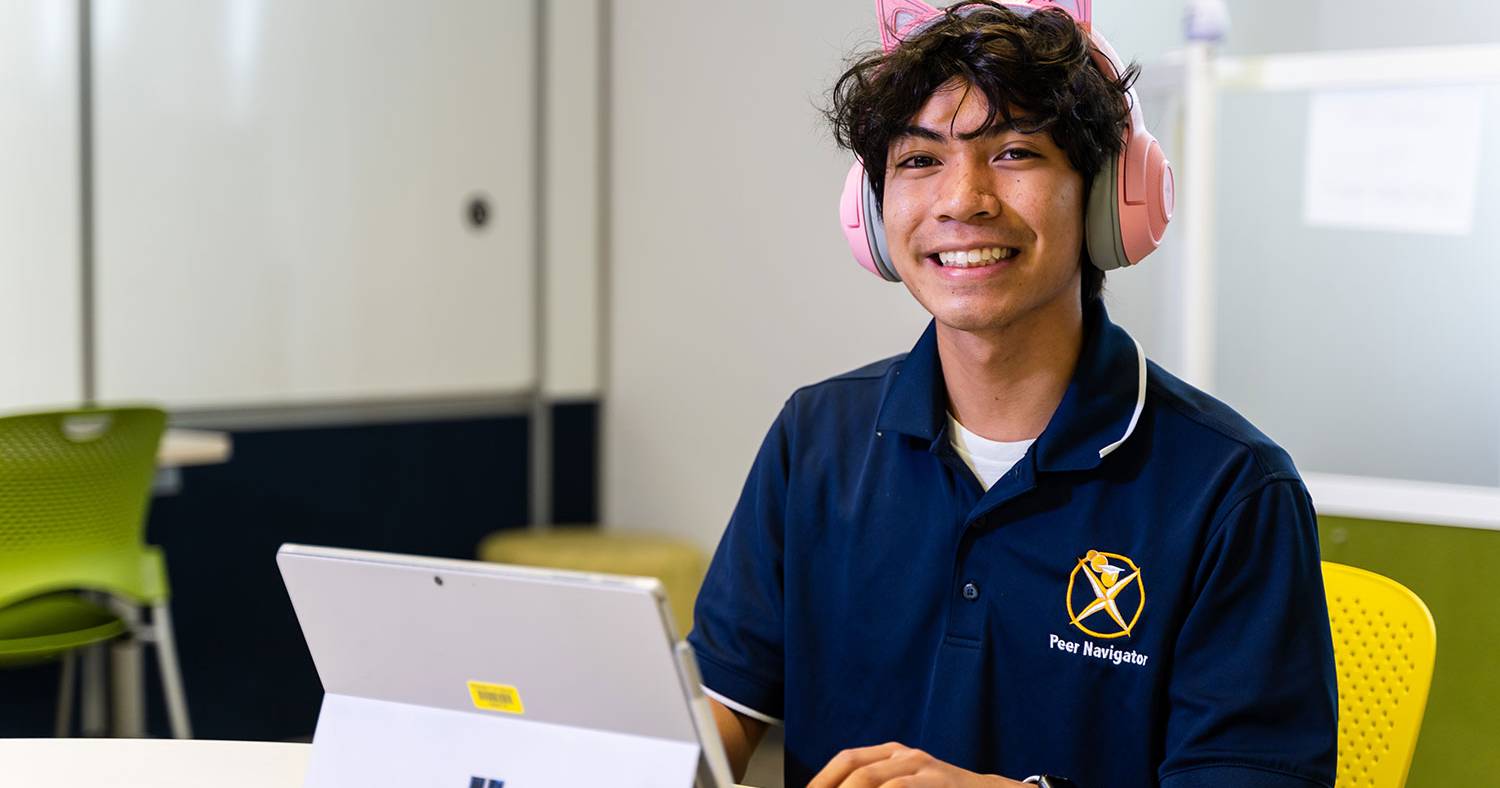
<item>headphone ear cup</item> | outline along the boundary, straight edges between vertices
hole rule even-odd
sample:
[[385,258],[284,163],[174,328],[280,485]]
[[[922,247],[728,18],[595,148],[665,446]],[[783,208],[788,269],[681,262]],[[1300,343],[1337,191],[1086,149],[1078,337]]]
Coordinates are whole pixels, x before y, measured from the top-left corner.
[[1085,218],[1085,231],[1086,245],[1092,264],[1101,271],[1109,271],[1131,264],[1126,254],[1119,212],[1120,204],[1118,177],[1120,157],[1116,156],[1109,159],[1095,176],[1090,187]]
[[1160,245],[1175,208],[1175,186],[1173,170],[1158,142],[1147,132],[1142,131],[1131,144],[1144,149],[1139,155],[1142,178],[1138,197],[1131,203],[1121,205],[1122,241],[1128,254],[1138,261],[1155,251]]
[[868,271],[889,281],[889,260],[884,251],[884,228],[873,202],[873,191],[862,165],[856,161],[847,175],[840,201],[840,224],[855,260]]
[[891,282],[901,282],[888,248],[888,242],[878,200],[866,174],[863,180],[863,198],[862,203],[868,239],[877,273],[885,280]]

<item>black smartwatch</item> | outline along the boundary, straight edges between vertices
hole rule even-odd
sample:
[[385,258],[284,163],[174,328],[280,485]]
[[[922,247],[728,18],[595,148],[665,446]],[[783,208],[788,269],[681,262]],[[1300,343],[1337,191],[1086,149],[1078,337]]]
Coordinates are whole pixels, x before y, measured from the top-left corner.
[[1022,782],[1038,785],[1042,788],[1077,788],[1076,784],[1071,780],[1067,778],[1049,775],[1030,776]]

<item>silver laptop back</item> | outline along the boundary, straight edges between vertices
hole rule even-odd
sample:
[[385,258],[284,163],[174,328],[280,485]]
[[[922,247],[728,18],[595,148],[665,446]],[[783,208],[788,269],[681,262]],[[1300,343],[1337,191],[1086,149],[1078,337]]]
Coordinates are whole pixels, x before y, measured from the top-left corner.
[[691,651],[676,640],[659,581],[286,544],[278,553],[278,563],[325,691],[306,784],[310,788],[381,785],[535,788],[547,786],[730,786],[727,762],[699,683]]

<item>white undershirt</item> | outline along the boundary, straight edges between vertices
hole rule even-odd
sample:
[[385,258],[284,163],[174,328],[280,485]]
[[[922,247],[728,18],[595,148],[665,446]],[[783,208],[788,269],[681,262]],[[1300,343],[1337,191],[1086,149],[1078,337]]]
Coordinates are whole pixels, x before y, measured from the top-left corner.
[[1026,454],[1036,439],[1012,442],[993,441],[971,432],[956,420],[950,412],[948,417],[950,440],[955,451],[981,482],[986,491]]

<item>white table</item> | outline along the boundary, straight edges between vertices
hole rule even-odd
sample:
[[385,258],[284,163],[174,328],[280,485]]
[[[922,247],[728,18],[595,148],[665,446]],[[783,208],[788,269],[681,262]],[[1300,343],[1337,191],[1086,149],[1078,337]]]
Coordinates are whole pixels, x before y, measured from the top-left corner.
[[172,468],[223,463],[229,460],[232,454],[232,442],[229,434],[224,432],[172,428],[166,431],[161,440],[157,458],[159,467]]
[[309,744],[197,740],[115,739],[0,739],[0,784],[38,788],[301,788],[312,750]]
[[0,783],[31,788],[78,788],[84,786],[110,788],[301,788],[312,748],[306,744],[197,740],[107,739],[0,739]]

